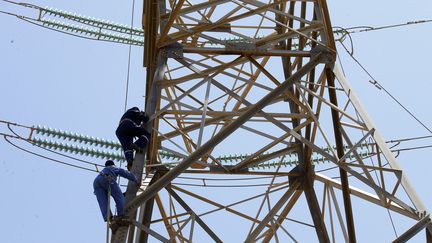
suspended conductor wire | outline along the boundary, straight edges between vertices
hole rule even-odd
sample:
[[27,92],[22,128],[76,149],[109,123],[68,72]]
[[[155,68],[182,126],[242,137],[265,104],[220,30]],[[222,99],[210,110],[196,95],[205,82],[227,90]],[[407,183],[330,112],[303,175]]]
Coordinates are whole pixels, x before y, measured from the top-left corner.
[[1,0],[1,1],[17,5],[25,6],[26,7],[37,8],[37,6],[31,4],[18,2],[7,0]]
[[406,138],[391,140],[385,142],[387,143],[398,143],[407,141],[418,140],[423,139],[432,138],[432,135],[428,135],[424,136],[421,136]]
[[[391,149],[390,151],[394,153],[398,153],[408,151],[422,149],[432,148],[432,145],[426,145],[422,146],[416,146],[403,148],[397,149]],[[317,170],[316,173],[319,173],[327,171],[338,168],[340,167],[336,165],[337,166],[334,166],[320,170]],[[369,156],[362,157],[364,158],[368,158],[372,156],[376,155],[376,153],[370,153]],[[388,165],[388,163],[387,163],[383,165],[383,167]],[[340,178],[338,177],[332,177],[333,179],[336,178]],[[363,171],[362,173],[359,174],[363,174]],[[370,171],[372,171],[371,169]]]
[[[125,97],[124,110],[125,112],[127,108],[128,96],[129,85],[130,75],[130,70],[131,58],[131,54],[132,44],[131,43],[129,45],[128,56],[127,75],[126,86]],[[133,28],[134,20],[134,16],[135,0],[132,1],[131,18],[131,28]],[[130,39],[132,39],[132,30],[130,33]]]
[[389,25],[377,27],[365,26],[358,26],[347,28],[346,29],[350,34],[364,32],[373,31],[391,28],[400,27],[404,26],[420,24],[432,22],[432,19],[427,19],[429,20],[424,20],[410,21],[405,23]]
[[[32,144],[32,143],[20,137],[15,137],[6,134],[0,133],[8,143],[17,148],[30,154],[46,159],[50,160],[57,163],[72,167],[89,171],[98,172],[97,169],[91,169],[84,167],[72,164],[55,159],[27,150],[17,145],[10,141],[7,137],[9,137],[17,139],[24,140]],[[175,184],[187,186],[206,187],[252,187],[267,186],[270,184],[256,184],[234,185],[215,185],[184,183],[180,183],[176,182]],[[273,177],[269,176],[268,177],[254,178],[228,178],[224,179],[208,178],[178,177],[178,179],[186,179],[207,180],[217,180],[226,181],[258,179],[268,179]],[[97,168],[97,166],[102,167],[104,166],[98,164],[80,160],[48,149],[41,147],[40,148],[44,149],[62,156],[80,161],[94,165]],[[424,148],[428,148],[432,147],[432,144],[427,146],[415,147],[407,148],[396,150],[392,150],[392,152],[399,151],[405,151]],[[333,169],[338,168],[338,166],[333,167],[317,171],[316,172],[318,173]],[[340,177],[332,177],[334,180]],[[387,163],[382,166],[386,166],[389,164]],[[39,147],[37,144],[34,145]],[[371,172],[372,170],[368,171]]]
[[[125,95],[124,108],[124,112],[126,112],[128,100],[128,93],[129,87],[130,73],[131,59],[131,55],[132,43],[129,43],[128,56],[127,74],[126,83]],[[131,18],[131,28],[133,28],[134,20],[134,16],[135,0],[132,1]],[[132,39],[132,30],[130,33],[130,39]],[[121,180],[121,179],[119,176],[118,181],[119,184]],[[122,161],[120,161],[120,168],[122,165]]]
[[395,233],[395,237],[397,238],[398,237],[398,233],[397,233],[395,225],[393,219],[393,217],[392,217],[390,209],[387,208],[388,215],[390,219],[394,233]]
[[7,137],[8,136],[4,136],[4,138],[8,143],[17,148],[21,150],[31,154],[45,159],[50,160],[54,162],[69,166],[76,168],[85,170],[95,172],[99,172],[95,169],[91,169],[80,166],[75,165],[65,162],[55,159],[30,151],[19,146],[10,141]]
[[[409,114],[428,131],[432,134],[432,130],[429,128],[422,122],[410,111],[403,105],[374,78],[366,69],[354,56],[354,51],[353,42],[350,34],[358,33],[363,32],[372,31],[398,27],[410,25],[427,23],[432,22],[432,20],[419,20],[415,21],[411,21],[406,23],[390,25],[378,27],[363,26],[351,27],[347,28],[337,27],[335,28],[340,28],[343,33],[341,39],[340,37],[340,42],[342,46],[345,50],[350,56],[367,74],[374,82],[369,81],[376,87],[383,90],[400,106]],[[351,51],[347,50],[349,49],[342,43],[346,35],[350,39]],[[359,30],[353,30],[355,29],[361,29]]]
[[[14,137],[14,138],[22,140],[29,143],[34,146],[38,147],[47,151],[64,157],[78,161],[84,163],[95,166],[95,168],[102,167],[104,166],[98,164],[80,159],[67,155],[52,150],[39,145],[40,144],[35,143],[32,141],[28,139],[24,138],[15,132],[10,126],[13,123],[8,123],[7,126],[11,133],[12,133],[17,137]],[[0,135],[7,136],[11,137],[11,136],[4,134],[0,133]],[[25,127],[24,125],[23,127]]]
[[[0,119],[0,123],[5,123],[8,127],[11,132],[15,135],[15,137],[4,133],[0,133],[0,136],[6,136],[18,139],[23,140],[33,145],[52,153],[71,159],[88,164],[96,166],[102,167],[102,165],[80,159],[57,152],[43,147],[36,143],[32,142],[32,141],[17,134],[10,126],[14,126],[23,127],[28,129],[32,129],[32,127],[21,125],[16,123],[8,122]],[[416,146],[394,149],[393,148],[400,145],[402,142],[418,140],[432,138],[432,135],[428,135],[426,136],[422,136],[412,137],[397,139],[386,141],[386,143],[396,143],[395,145],[390,147],[392,152],[397,153],[414,150],[431,148],[432,145],[428,145]],[[199,177],[201,178],[193,177],[178,177],[182,179],[203,180],[215,180],[227,181],[231,180],[233,181],[238,180],[259,179],[272,178],[270,175],[269,177],[251,178],[228,178],[224,179],[220,178],[207,178]],[[337,168],[337,165],[332,167],[316,171],[317,172],[322,172]]]
[[428,131],[432,134],[432,130],[429,128],[407,108],[399,101],[372,76],[368,71],[354,56],[354,55],[349,52],[345,45],[341,42],[341,45],[350,56],[372,80],[373,81],[368,81],[372,84],[376,86],[375,87],[381,90],[381,89],[388,95],[401,107],[422,126]]
[[[398,236],[394,222],[389,208],[386,208],[388,215],[390,221],[396,238],[398,237]],[[383,181],[381,182],[378,175],[377,170],[373,170],[374,173],[379,186],[382,187],[383,185],[381,184],[385,182]],[[380,149],[377,145],[377,155],[378,163],[380,163],[379,157],[380,151],[379,153]],[[372,158],[372,156],[369,156],[369,160],[374,167],[375,165],[375,164]],[[356,110],[355,112],[357,119],[360,119],[360,115]],[[367,150],[370,155],[371,153],[370,148],[368,145]],[[369,137],[369,143],[373,143],[373,141],[371,137]],[[363,135],[364,137],[365,135],[365,131],[361,131]],[[387,165],[382,166],[383,167]],[[396,146],[398,145],[397,143]],[[399,155],[399,152],[398,153]]]

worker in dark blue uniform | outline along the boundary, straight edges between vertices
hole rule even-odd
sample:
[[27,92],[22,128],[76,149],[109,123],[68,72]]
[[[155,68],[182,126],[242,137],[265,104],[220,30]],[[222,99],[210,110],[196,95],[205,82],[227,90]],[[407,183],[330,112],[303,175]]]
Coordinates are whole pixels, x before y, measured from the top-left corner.
[[[135,149],[138,152],[143,152],[143,149],[148,142],[149,141],[150,133],[140,125],[143,123],[146,123],[149,119],[145,112],[140,111],[138,107],[133,107],[125,112],[121,118],[118,128],[116,130],[116,134],[122,146],[125,156],[127,163],[127,167],[129,171],[131,169],[134,157],[133,153]],[[133,141],[136,136],[137,139],[134,143]]]
[[[119,217],[125,216],[124,215],[125,198],[117,182],[117,176],[120,176],[135,182],[139,185],[136,176],[130,172],[120,168],[117,168],[112,160],[108,160],[105,164],[105,167],[99,174],[95,179],[93,184],[94,190],[94,194],[96,195],[97,199],[103,218],[106,223],[107,219],[107,207],[109,198],[108,197],[108,191],[111,190],[111,195],[116,203],[117,215]],[[111,211],[110,213],[111,217],[112,215]]]

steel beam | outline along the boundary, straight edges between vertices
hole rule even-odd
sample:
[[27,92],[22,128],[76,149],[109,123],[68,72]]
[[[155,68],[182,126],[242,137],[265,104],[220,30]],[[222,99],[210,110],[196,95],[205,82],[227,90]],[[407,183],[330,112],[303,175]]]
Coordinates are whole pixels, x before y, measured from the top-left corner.
[[187,158],[180,163],[175,167],[165,174],[162,178],[146,189],[144,193],[137,197],[126,206],[125,210],[128,212],[134,209],[155,195],[154,194],[166,186],[181,173],[191,166],[191,164],[199,160],[204,155],[227,137],[242,125],[255,114],[265,107],[267,105],[276,97],[283,93],[287,87],[298,81],[298,80],[326,58],[324,53],[317,53],[308,63],[280,85],[247,110],[234,121],[224,128],[211,139],[200,147]]
[[179,40],[187,38],[192,36],[198,33],[208,31],[216,28],[222,26],[227,23],[237,21],[259,13],[264,12],[271,8],[271,7],[282,3],[288,0],[277,0],[271,3],[266,4],[250,11],[247,11],[232,17],[224,18],[214,23],[209,23],[190,28],[186,33],[186,31],[178,32],[168,35],[170,39],[165,42],[165,44],[168,44],[176,42]]
[[[364,121],[366,126],[369,130],[377,127],[372,122],[366,112],[356,95],[354,91],[350,86],[348,82],[342,73],[337,65],[335,64],[332,69],[333,72],[340,83],[345,92],[348,96],[356,110]],[[424,215],[427,211],[423,203],[418,196],[416,192],[404,174],[401,174],[401,183],[407,193],[408,196],[418,211],[420,215]],[[403,170],[399,164],[390,150],[387,146],[385,141],[377,129],[373,135],[373,137],[380,148],[384,156],[389,163],[392,168],[398,170]]]
[[309,176],[305,176],[305,178],[303,181],[304,192],[309,208],[310,213],[315,226],[315,230],[320,243],[328,243],[330,242],[328,234],[321,213],[320,207],[318,201],[316,197],[315,191],[313,186],[313,182],[314,178],[310,175]]
[[278,218],[276,222],[276,225],[274,225],[274,228],[271,228],[266,232],[265,237],[263,240],[263,243],[265,243],[269,242],[275,233],[282,224],[285,219],[295,204],[302,193],[302,191],[296,191],[294,195],[292,196],[290,201],[288,202],[286,207],[285,208],[281,213]]
[[[151,88],[149,94],[148,99],[146,103],[146,113],[150,116],[154,114],[157,106],[160,94],[159,82],[152,82]],[[132,167],[131,172],[135,175],[137,175],[139,181],[142,180],[142,176],[144,168],[145,158],[145,153],[136,153]],[[151,80],[161,80],[165,72],[166,66],[167,57],[159,53],[157,66],[154,78]],[[135,182],[129,181],[128,186],[126,192],[126,203],[131,202],[136,196],[138,188]],[[122,243],[126,241],[127,233],[123,232],[125,230],[124,227],[116,231],[116,233],[112,237],[112,243]],[[132,218],[136,216],[136,209],[142,204],[140,204],[132,210],[128,211],[125,210],[125,214]],[[153,123],[149,121],[146,125],[146,128],[148,131],[152,131]],[[144,149],[144,151],[147,151],[149,144],[147,144]],[[153,198],[154,194],[149,198],[147,199]],[[129,236],[133,238],[133,235]]]
[[205,223],[187,204],[170,186],[167,186],[166,189],[168,191],[170,195],[174,197],[179,204],[188,212],[192,212],[195,220],[208,234],[215,242],[222,243],[222,242],[219,238]]
[[[257,223],[260,223],[260,221],[253,218],[248,215],[245,214],[233,209],[228,206],[225,206],[221,204],[215,202],[211,200],[181,188],[173,185],[171,185],[172,188],[177,190],[183,193],[195,198],[212,205],[217,207],[222,210],[223,209],[227,210],[226,211],[234,214],[241,217]],[[268,224],[267,227],[270,227]]]
[[261,221],[257,226],[247,237],[245,241],[246,242],[255,242],[257,237],[266,226],[273,218],[286,202],[293,194],[298,188],[300,184],[300,181],[296,181],[294,184],[290,185],[289,189],[288,189],[275,205],[274,205],[266,216]]
[[402,243],[406,242],[414,236],[419,232],[429,225],[430,225],[431,221],[431,219],[430,215],[426,215],[424,218],[419,221],[413,226],[404,233],[392,242],[395,243]]
[[[352,205],[349,190],[349,184],[348,179],[347,172],[340,167],[339,170],[341,181],[344,204],[345,214],[348,233],[350,243],[355,243],[356,241],[354,222],[352,209]],[[331,113],[333,122],[333,127],[337,153],[340,162],[344,163],[345,154],[343,141],[342,139],[340,119],[339,113],[336,109],[331,109]],[[327,76],[327,82],[330,88],[328,89],[330,101],[333,105],[338,106],[337,98],[336,93],[334,87],[335,87],[334,80],[335,78],[329,67],[326,67],[325,71]]]
[[222,48],[200,47],[184,47],[183,50],[186,53],[210,54],[227,55],[239,55],[246,56],[250,55],[261,56],[275,56],[298,57],[310,57],[310,52],[306,51],[288,50],[281,50],[275,49],[265,50],[264,48],[260,48],[256,47],[248,50],[241,49],[239,48],[237,49],[233,47]]
[[[384,206],[382,201],[377,196],[361,190],[357,188],[350,186],[349,190],[350,194],[379,206]],[[388,209],[405,216],[414,219],[418,219],[417,215],[410,210],[409,211],[396,204],[392,201],[390,204],[386,206]],[[326,183],[335,188],[339,189],[343,188],[342,187],[340,182],[330,178],[318,173],[318,174],[315,175],[316,180],[317,180],[323,183]]]
[[[140,212],[140,216],[142,216],[141,223],[141,224],[150,229],[150,225],[152,214],[154,203],[154,198],[152,198],[144,204],[141,208],[142,212]],[[142,232],[137,232],[136,242],[139,243],[147,243],[148,239],[148,234],[147,230]],[[159,173],[156,173],[152,178],[148,185],[150,185],[159,178]]]
[[165,243],[169,243],[172,241],[170,241],[161,235],[147,227],[141,223],[135,220],[132,220],[132,224],[139,228],[141,230],[151,235],[160,241]]

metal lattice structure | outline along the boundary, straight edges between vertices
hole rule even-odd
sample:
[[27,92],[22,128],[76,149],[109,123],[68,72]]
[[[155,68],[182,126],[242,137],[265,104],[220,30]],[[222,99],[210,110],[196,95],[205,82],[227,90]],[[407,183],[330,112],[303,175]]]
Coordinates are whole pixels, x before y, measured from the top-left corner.
[[[148,145],[147,162],[147,184],[135,198],[136,188],[128,187],[126,208],[129,216],[136,219],[131,227],[119,229],[112,237],[113,242],[148,242],[149,236],[161,241],[191,242],[193,237],[218,242],[233,241],[230,225],[213,223],[223,218],[231,223],[231,218],[240,218],[235,235],[244,241],[306,242],[355,241],[363,238],[356,234],[368,221],[360,223],[364,218],[359,212],[359,200],[377,210],[391,211],[412,222],[404,228],[405,233],[397,237],[390,235],[388,239],[404,242],[426,227],[430,228],[430,217],[392,154],[360,103],[348,82],[335,63],[336,49],[326,0],[293,1],[223,0],[197,1],[163,1],[145,0],[143,23],[145,36],[144,49],[144,64],[147,70],[147,89],[146,112],[151,115],[152,121],[147,127],[153,131],[152,143]],[[265,189],[254,189],[259,195],[233,203],[226,203],[246,189],[230,188],[213,194],[210,187],[197,191],[170,184],[180,176],[189,173],[217,177],[224,173],[226,180],[246,176],[260,178],[267,176]],[[279,167],[250,171],[250,167],[294,152],[299,165],[288,168]],[[157,156],[157,151],[162,148],[183,155],[184,159],[171,169],[154,166],[162,162]],[[236,151],[251,155],[231,165],[223,165],[217,156]],[[361,155],[358,148],[365,142],[375,144],[376,151],[367,156]],[[138,154],[132,170],[139,175],[144,167],[144,156]],[[304,235],[295,227],[286,224],[310,225],[312,233]],[[316,164],[311,162],[316,152],[332,163]],[[221,218],[211,219],[216,213],[225,213]],[[383,225],[391,224],[384,220]]]
[[[132,172],[143,176],[141,189],[130,183],[127,190],[127,212],[132,224],[128,227],[121,227],[111,236],[111,242],[131,242],[142,243],[151,241],[174,242],[257,242],[338,242],[375,241],[367,227],[374,226],[384,241],[405,242],[426,228],[426,241],[430,242],[431,218],[410,184],[391,151],[357,98],[349,83],[335,63],[336,47],[328,10],[325,0],[298,0],[268,1],[250,0],[168,1],[144,0],[143,30],[58,10],[24,3],[13,3],[38,11],[36,18],[12,14],[21,19],[49,28],[91,39],[144,46],[144,65],[147,71],[146,84],[146,112],[152,116],[146,128],[153,133],[145,155],[137,154]],[[1,134],[6,137],[24,140],[39,147],[98,158],[122,160],[119,143],[38,127],[28,127],[1,121],[9,126],[16,125],[30,130],[29,137],[23,137],[11,130],[13,135]],[[87,148],[44,139],[37,136],[51,137],[91,145],[97,148]],[[395,221],[403,223],[397,228],[403,233],[395,236],[391,229],[394,220],[387,217],[391,212]],[[84,169],[97,171],[100,165],[89,163]],[[105,152],[99,148],[112,149]]]
[[[55,29],[65,29],[102,40],[144,46],[144,65],[147,71],[146,84],[146,112],[151,115],[151,122],[146,125],[153,135],[145,155],[137,153],[132,171],[138,175],[143,175],[143,185],[139,190],[132,183],[128,185],[126,211],[131,220],[130,227],[121,227],[112,235],[111,242],[133,242],[142,243],[155,240],[165,242],[236,242],[240,240],[247,242],[341,242],[354,242],[358,239],[370,239],[363,235],[365,224],[379,224],[381,234],[388,234],[391,222],[379,212],[393,212],[395,218],[403,222],[403,234],[395,236],[391,233],[384,239],[405,242],[426,228],[426,240],[430,242],[430,216],[407,179],[395,158],[369,117],[346,79],[335,63],[336,47],[328,10],[325,0],[295,0],[269,1],[249,0],[169,1],[146,0],[144,4],[143,27],[144,31],[45,8],[36,8],[41,14],[34,21]],[[34,144],[108,158],[117,155],[33,139]],[[74,26],[43,18],[47,16],[69,19],[91,27]],[[111,142],[86,139],[91,143],[119,147]],[[365,206],[376,216],[373,220],[362,215]],[[176,157],[175,163],[166,163],[166,157]],[[181,179],[199,181],[193,184],[182,183]]]

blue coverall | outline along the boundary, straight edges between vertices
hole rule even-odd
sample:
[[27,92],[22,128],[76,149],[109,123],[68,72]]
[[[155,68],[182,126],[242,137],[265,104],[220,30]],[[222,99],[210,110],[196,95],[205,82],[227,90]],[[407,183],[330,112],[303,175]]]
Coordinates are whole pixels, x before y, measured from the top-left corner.
[[[108,193],[108,189],[111,188],[111,195],[116,203],[117,215],[120,216],[124,215],[125,198],[117,182],[117,176],[120,176],[132,181],[137,182],[137,179],[135,175],[123,169],[112,166],[108,166],[103,169],[95,179],[93,184],[94,190],[94,194],[96,195],[99,206],[103,217],[106,222],[107,220],[107,213]],[[111,211],[109,215],[112,215]]]
[[144,148],[147,143],[150,134],[143,128],[139,125],[143,122],[145,123],[148,121],[148,117],[136,107],[133,107],[125,112],[123,116],[121,117],[119,125],[116,130],[116,135],[120,142],[122,146],[128,165],[131,165],[133,161],[133,150],[132,145],[134,137],[139,137],[135,143],[139,148]]

